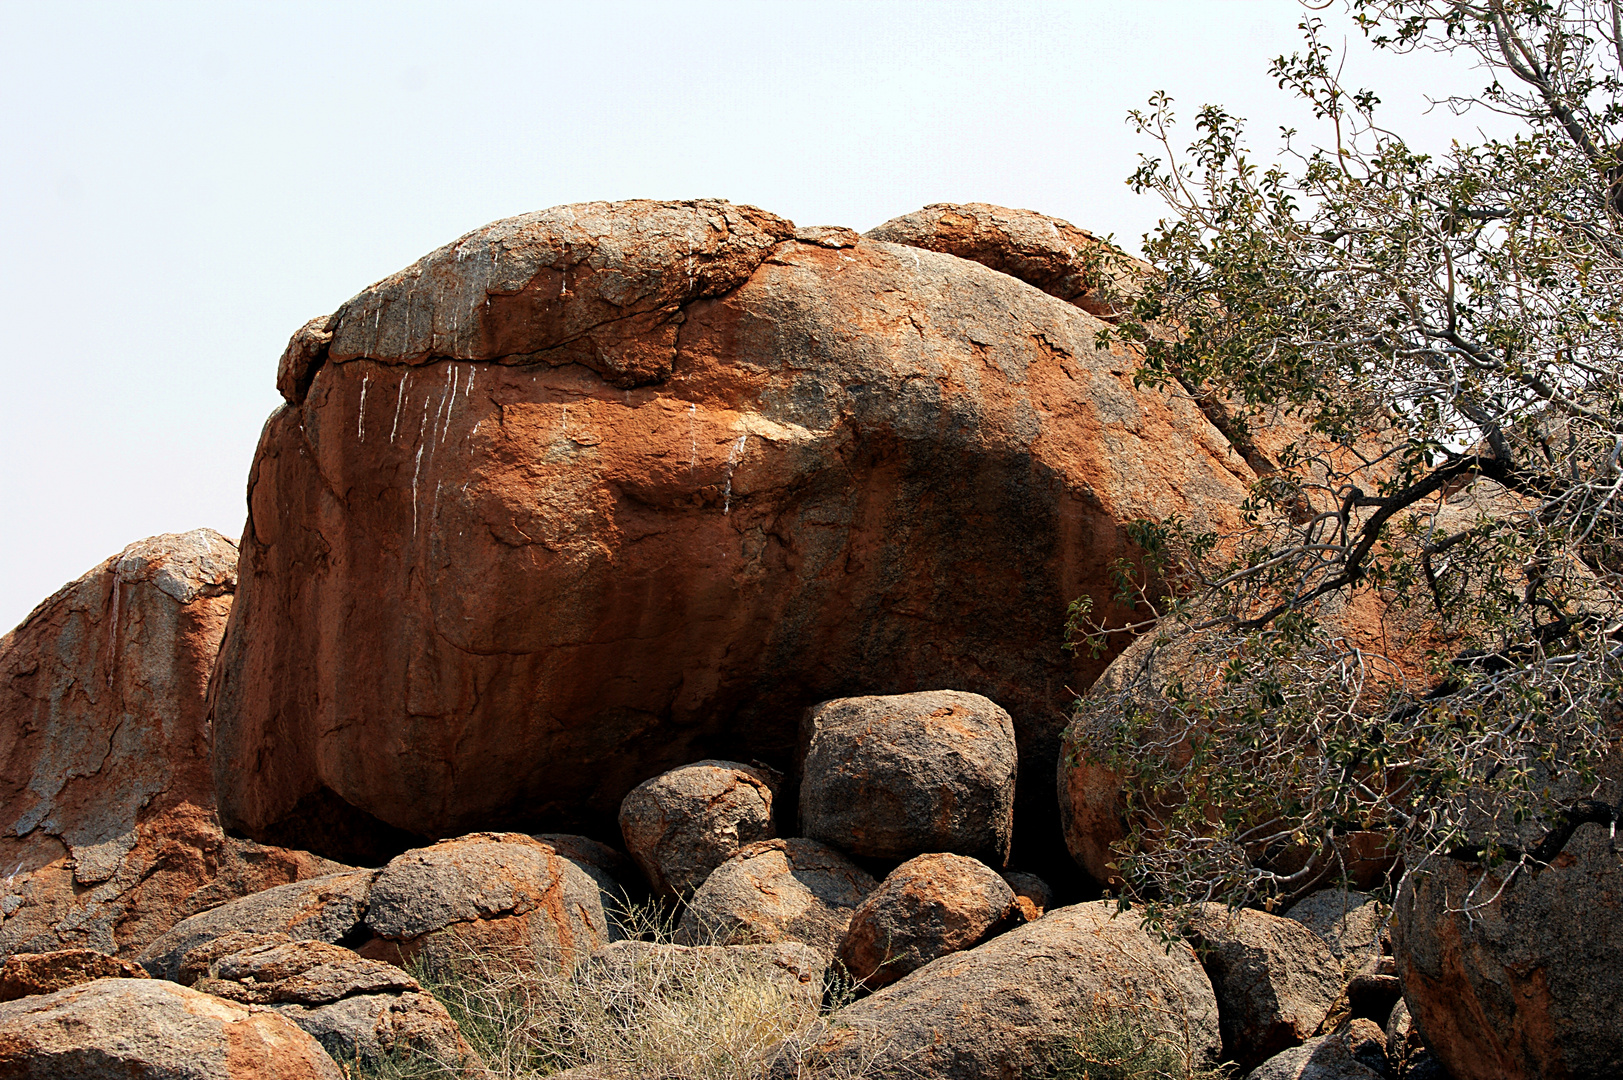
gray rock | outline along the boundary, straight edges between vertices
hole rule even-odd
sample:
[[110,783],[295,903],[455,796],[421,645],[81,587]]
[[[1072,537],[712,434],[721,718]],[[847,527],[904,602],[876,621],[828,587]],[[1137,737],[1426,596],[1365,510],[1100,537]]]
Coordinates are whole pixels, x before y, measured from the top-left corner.
[[337,943],[360,930],[367,908],[369,890],[378,871],[358,870],[321,876],[264,890],[187,918],[162,935],[135,958],[157,979],[178,980],[182,960],[189,951],[232,931],[256,934],[284,933],[293,938]]
[[662,773],[633,788],[622,803],[618,819],[628,850],[657,895],[687,898],[701,885],[711,872],[747,844],[774,837],[773,792],[766,776],[749,766],[730,761],[704,760]]
[[496,951],[505,954],[566,961],[583,958],[608,941],[609,930],[598,885],[585,871],[550,846],[522,833],[478,833],[404,853],[388,863],[378,874],[369,894],[364,924],[376,936],[358,950],[364,955],[398,964],[421,953],[434,962],[457,960],[469,952]]
[[1055,894],[1047,882],[1034,874],[1010,871],[1001,874],[1015,894],[1017,910],[1021,918],[1029,922],[1041,917],[1046,911],[1054,906]]
[[1409,874],[1394,905],[1393,949],[1408,1008],[1435,1055],[1456,1080],[1530,1080],[1535,1077],[1623,1077],[1623,1032],[1618,1003],[1623,1001],[1623,921],[1614,915],[1623,908],[1623,862],[1610,849],[1607,829],[1599,824],[1580,825],[1561,854],[1538,873],[1521,872],[1501,890],[1507,868],[1489,871],[1443,859],[1434,860],[1424,875]]
[[1450,1080],[1444,1068],[1431,1052],[1418,1028],[1414,1025],[1406,1003],[1400,999],[1392,1009],[1385,1028],[1387,1056],[1393,1080]]
[[[342,947],[315,941],[292,941],[261,944],[214,959],[193,988],[241,1004],[268,1005],[317,1039],[337,1061],[372,1067],[388,1054],[409,1049],[448,1065],[477,1068],[479,1063],[444,1007],[415,980],[391,964],[365,959]],[[193,966],[196,952],[189,954],[183,966]]]
[[1386,1075],[1384,1037],[1378,1027],[1368,1020],[1355,1020],[1333,1034],[1314,1038],[1299,1046],[1288,1049],[1270,1058],[1246,1075],[1246,1080],[1383,1080]]
[[804,1047],[785,1047],[775,1066],[774,1077],[845,1077],[865,1067],[864,1077],[964,1080],[1018,1076],[1044,1045],[1065,1036],[1088,1011],[1130,1010],[1181,1043],[1197,1068],[1216,1064],[1220,1048],[1217,1002],[1193,951],[1179,942],[1168,948],[1143,929],[1136,915],[1116,913],[1114,902],[1100,901],[1057,909],[1036,922],[1021,926],[971,950],[938,959],[832,1016],[821,1033]]
[[1299,922],[1249,909],[1231,910],[1220,904],[1202,904],[1191,921],[1190,935],[1213,987],[1220,1010],[1224,1057],[1248,1069],[1314,1035],[1339,997],[1343,984],[1341,968],[1323,940]]
[[40,996],[31,996],[0,1005],[0,1075],[19,1080],[107,1080],[112,1077],[138,1077],[142,1080],[341,1080],[342,1074],[320,1044],[289,1020],[268,1009],[252,1009],[165,981],[146,979],[103,979]]
[[876,886],[872,877],[831,848],[812,840],[794,838],[762,841],[749,845],[713,872],[690,900],[674,940],[680,944],[748,944],[797,941],[832,957],[847,928],[853,911]]
[[1340,889],[1329,889],[1310,894],[1293,904],[1285,913],[1285,917],[1302,923],[1325,940],[1334,955],[1345,962],[1350,970],[1358,970],[1382,954],[1390,908],[1366,893]]
[[1016,896],[1004,879],[976,859],[950,854],[920,855],[896,868],[856,909],[840,946],[839,957],[851,975],[873,989],[885,986],[936,958],[976,946],[1012,914]]
[[799,806],[802,833],[860,856],[903,859],[929,852],[950,852],[979,858],[998,868],[1006,863],[1011,842],[1017,757],[1014,724],[1005,710],[981,695],[945,690],[900,695],[834,699],[808,711],[802,729],[804,760]]

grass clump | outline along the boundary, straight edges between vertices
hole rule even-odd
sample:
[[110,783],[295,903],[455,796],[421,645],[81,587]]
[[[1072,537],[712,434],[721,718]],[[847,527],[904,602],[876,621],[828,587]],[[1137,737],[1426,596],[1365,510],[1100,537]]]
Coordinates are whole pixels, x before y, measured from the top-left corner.
[[1071,1032],[1043,1048],[1035,1065],[1025,1073],[1027,1080],[1226,1080],[1235,1073],[1226,1065],[1210,1071],[1196,1066],[1184,1041],[1142,1022],[1126,1011],[1102,1010],[1081,1014]]

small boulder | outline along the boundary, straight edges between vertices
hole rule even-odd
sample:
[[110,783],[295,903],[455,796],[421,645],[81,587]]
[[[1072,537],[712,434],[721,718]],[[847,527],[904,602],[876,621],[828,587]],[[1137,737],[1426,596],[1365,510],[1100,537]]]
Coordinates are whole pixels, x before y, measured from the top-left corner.
[[698,980],[714,980],[719,973],[745,983],[751,974],[783,994],[786,1005],[805,1011],[805,1020],[814,1019],[822,1003],[828,959],[816,950],[796,942],[717,946],[688,946],[640,941],[620,941],[610,945],[591,956],[584,978],[622,987],[637,983],[671,985],[679,989]]
[[368,896],[365,924],[374,937],[359,948],[362,955],[399,964],[421,953],[436,961],[455,961],[468,952],[493,951],[527,957],[567,961],[582,958],[607,942],[609,932],[598,883],[576,864],[526,833],[477,833],[404,853],[389,862],[378,874]]
[[1207,903],[1199,906],[1190,921],[1189,938],[1199,954],[1218,1001],[1225,1057],[1248,1069],[1313,1036],[1337,1000],[1343,985],[1341,968],[1323,940],[1299,922],[1249,909],[1231,910],[1220,904]]
[[794,838],[759,841],[746,847],[715,870],[691,898],[674,940],[679,944],[748,944],[790,941],[803,943],[832,957],[848,927],[853,911],[876,886],[873,878],[836,851],[813,840]]
[[1285,913],[1285,917],[1300,922],[1325,940],[1333,954],[1354,971],[1364,969],[1383,953],[1387,937],[1386,927],[1390,909],[1367,893],[1340,889],[1330,889],[1312,893],[1293,904]]
[[[343,947],[316,941],[267,942],[213,959],[193,988],[242,1004],[270,1006],[317,1039],[337,1061],[371,1067],[392,1053],[411,1050],[448,1065],[472,1065],[474,1056],[446,1009],[414,979],[392,964],[366,959]],[[182,967],[195,966],[196,953],[189,954]]]
[[1245,1080],[1384,1080],[1387,1074],[1385,1039],[1379,1027],[1369,1020],[1352,1020],[1332,1034],[1315,1038],[1273,1056],[1246,1075]]
[[290,1021],[270,1009],[254,1009],[165,981],[146,979],[103,979],[40,996],[32,996],[0,1005],[0,1076],[22,1080],[63,1080],[123,1076],[154,1080],[341,1080],[342,1074],[320,1044]]
[[1046,911],[1054,906],[1055,896],[1052,889],[1046,881],[1034,874],[1010,871],[1001,875],[1015,894],[1016,913],[1024,921],[1029,922],[1041,917]]
[[976,859],[950,854],[932,854],[915,857],[895,869],[855,910],[839,950],[839,957],[853,977],[874,988],[885,986],[938,957],[976,946],[1010,915],[1016,904],[1015,895],[1004,879]]
[[636,786],[621,803],[619,822],[628,850],[657,895],[685,898],[691,895],[717,866],[728,860],[747,844],[774,836],[773,791],[763,773],[749,766],[730,761],[704,760],[663,773]]
[[11,1001],[26,996],[46,994],[101,978],[148,978],[147,973],[137,964],[88,949],[66,949],[45,953],[20,953],[10,956],[0,968],[0,1002]]
[[830,1017],[824,1029],[803,1047],[785,1047],[775,1063],[773,1076],[830,1078],[857,1075],[883,1080],[924,1077],[934,1080],[973,1080],[1020,1075],[1044,1046],[1065,1037],[1081,1017],[1094,1010],[1130,1010],[1177,1042],[1197,1069],[1217,1063],[1220,1047],[1218,1009],[1210,985],[1191,948],[1178,942],[1169,948],[1145,930],[1135,915],[1119,915],[1113,902],[1099,901],[1060,908],[970,950],[942,957]]
[[1400,999],[1392,1009],[1385,1030],[1388,1063],[1393,1080],[1450,1080],[1446,1071],[1430,1050],[1421,1034],[1414,1024],[1406,1004]]
[[801,832],[859,856],[901,860],[932,851],[971,855],[999,868],[1006,864],[1011,843],[1017,758],[1014,726],[1008,713],[983,696],[955,691],[934,691],[911,694],[834,699],[808,711],[801,731],[804,760],[799,806]]
[[362,929],[369,889],[378,870],[357,870],[321,876],[265,890],[184,919],[148,946],[136,959],[156,978],[177,981],[185,954],[230,932],[257,934],[283,933],[295,938],[335,943],[350,938]]

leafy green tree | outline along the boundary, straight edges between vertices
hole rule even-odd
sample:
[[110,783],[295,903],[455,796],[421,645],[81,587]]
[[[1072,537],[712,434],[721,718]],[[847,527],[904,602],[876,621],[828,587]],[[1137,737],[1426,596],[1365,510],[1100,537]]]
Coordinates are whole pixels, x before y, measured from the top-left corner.
[[[1623,648],[1623,154],[1623,24],[1618,3],[1593,0],[1351,0],[1347,15],[1377,46],[1399,52],[1436,51],[1472,57],[1487,80],[1481,93],[1441,104],[1500,114],[1515,132],[1428,156],[1382,125],[1377,94],[1347,87],[1321,21],[1304,20],[1305,49],[1274,61],[1271,72],[1308,107],[1316,140],[1286,130],[1280,164],[1259,165],[1246,149],[1241,121],[1215,105],[1199,110],[1193,144],[1175,151],[1172,102],[1162,94],[1131,118],[1163,151],[1142,161],[1132,186],[1163,197],[1171,212],[1145,244],[1156,273],[1119,300],[1131,312],[1109,331],[1142,347],[1141,382],[1195,396],[1260,473],[1239,536],[1194,536],[1178,521],[1142,524],[1143,560],[1118,570],[1144,621],[1128,627],[1083,623],[1078,646],[1127,629],[1154,635],[1122,659],[1119,677],[1081,702],[1070,751],[1122,774],[1133,828],[1118,862],[1129,895],[1264,902],[1299,891],[1347,856],[1350,835],[1385,834],[1413,869],[1436,857],[1529,863],[1552,859],[1579,823],[1614,821],[1604,763],[1617,744]],[[1362,612],[1379,611],[1388,635],[1374,644],[1347,631]]]

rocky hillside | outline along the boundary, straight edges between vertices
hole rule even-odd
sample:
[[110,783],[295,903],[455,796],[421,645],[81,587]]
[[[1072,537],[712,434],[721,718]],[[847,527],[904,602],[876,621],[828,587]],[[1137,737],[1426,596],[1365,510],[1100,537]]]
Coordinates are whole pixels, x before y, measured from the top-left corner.
[[[1101,297],[1100,240],[1056,218],[979,204],[925,207],[861,236],[719,201],[566,206],[493,223],[441,248],[295,332],[275,376],[285,402],[268,420],[251,468],[241,545],[206,530],[139,541],[58,592],[0,642],[0,859],[0,1076],[61,1076],[84,1060],[151,1077],[387,1075],[407,1059],[459,1076],[703,1076],[642,1055],[652,1043],[720,1045],[747,1024],[708,1028],[692,1013],[655,1039],[557,1033],[582,1017],[632,1009],[747,986],[759,1012],[739,1076],[1015,1077],[1086,1062],[1100,1030],[1174,1057],[1183,1076],[1226,1063],[1255,1077],[1600,1077],[1623,1067],[1610,987],[1623,954],[1615,919],[1592,925],[1577,950],[1562,923],[1623,901],[1623,881],[1598,834],[1571,849],[1587,860],[1508,887],[1483,922],[1450,915],[1454,879],[1406,885],[1395,907],[1330,879],[1282,914],[1202,908],[1165,941],[1109,901],[1108,846],[1125,827],[1111,777],[1060,754],[1071,707],[1113,660],[1065,652],[1062,629],[1072,599],[1110,596],[1109,565],[1132,552],[1128,522],[1174,514],[1216,532],[1233,527],[1263,460],[1187,397],[1134,387],[1135,355],[1095,340],[1114,313]],[[529,1003],[499,1051],[461,993],[496,982]],[[1374,838],[1363,886],[1380,892],[1402,871]]]

